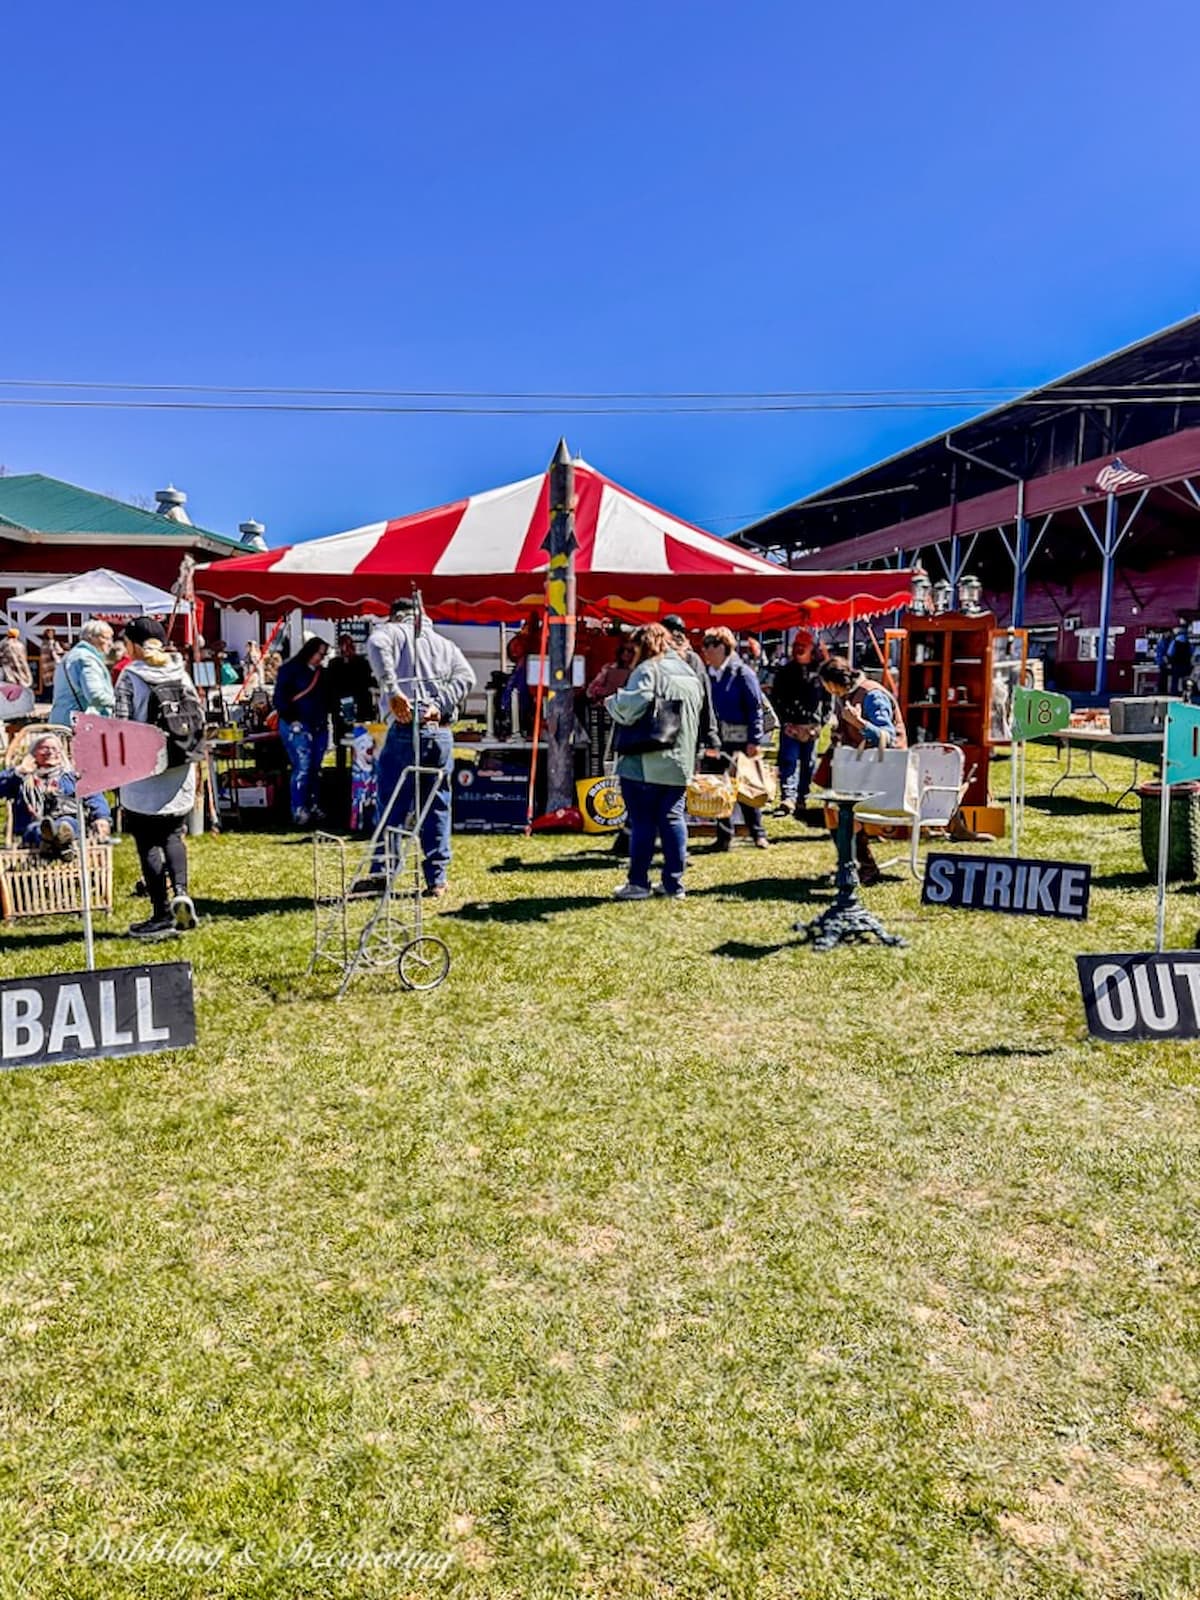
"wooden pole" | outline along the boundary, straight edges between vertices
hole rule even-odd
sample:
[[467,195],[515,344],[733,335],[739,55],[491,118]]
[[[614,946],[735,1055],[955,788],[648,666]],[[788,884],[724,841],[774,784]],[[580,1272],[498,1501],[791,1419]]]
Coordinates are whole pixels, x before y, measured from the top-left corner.
[[550,467],[549,530],[544,546],[549,556],[547,579],[548,679],[546,693],[547,761],[547,813],[575,806],[573,734],[575,721],[571,667],[574,654],[576,621],[574,466],[565,440],[561,438]]

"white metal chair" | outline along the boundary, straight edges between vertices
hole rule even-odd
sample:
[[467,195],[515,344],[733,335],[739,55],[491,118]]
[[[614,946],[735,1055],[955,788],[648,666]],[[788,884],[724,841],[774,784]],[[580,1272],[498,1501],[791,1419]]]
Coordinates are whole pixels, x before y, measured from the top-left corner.
[[[869,800],[854,809],[857,821],[885,827],[910,829],[910,845],[907,857],[912,876],[920,877],[919,846],[922,831],[947,828],[961,801],[965,788],[963,751],[957,745],[930,743],[915,746],[906,752],[909,770],[903,804],[897,809],[875,809]],[[879,864],[885,868],[904,860],[904,855]]]

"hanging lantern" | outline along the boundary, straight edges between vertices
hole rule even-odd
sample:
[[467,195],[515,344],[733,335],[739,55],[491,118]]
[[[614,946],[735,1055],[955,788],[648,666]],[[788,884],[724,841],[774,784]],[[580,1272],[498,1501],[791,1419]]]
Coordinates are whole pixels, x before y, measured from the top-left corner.
[[933,609],[938,615],[949,611],[952,605],[953,587],[950,581],[945,578],[932,584]]
[[918,566],[913,571],[911,582],[911,596],[909,609],[916,612],[927,613],[930,608],[931,585],[927,574],[924,569]]
[[963,574],[958,581],[958,599],[959,609],[965,613],[972,614],[980,612],[982,608],[980,602],[982,591],[982,583],[977,577]]

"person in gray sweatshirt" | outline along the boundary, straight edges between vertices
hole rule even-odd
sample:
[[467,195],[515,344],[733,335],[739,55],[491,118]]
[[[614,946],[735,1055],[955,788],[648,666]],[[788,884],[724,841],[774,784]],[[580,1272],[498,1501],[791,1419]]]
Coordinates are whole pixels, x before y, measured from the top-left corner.
[[[135,841],[152,910],[150,918],[129,928],[131,937],[153,940],[173,937],[196,926],[196,911],[188,892],[188,863],[184,834],[197,794],[197,763],[182,754],[190,740],[203,735],[203,707],[180,657],[167,651],[165,630],[155,619],[138,618],[126,625],[125,633],[133,658],[117,680],[115,700],[115,715],[164,728],[169,742],[155,774],[121,786],[120,797],[126,828]],[[194,731],[198,719],[199,735],[188,731],[188,723]]]

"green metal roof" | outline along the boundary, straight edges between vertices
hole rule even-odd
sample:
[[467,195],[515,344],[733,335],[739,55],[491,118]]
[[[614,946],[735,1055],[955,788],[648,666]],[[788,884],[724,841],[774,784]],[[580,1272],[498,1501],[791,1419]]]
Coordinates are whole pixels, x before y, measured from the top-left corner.
[[214,541],[226,548],[242,549],[240,539],[172,519],[41,474],[0,476],[0,535],[5,526],[27,532],[53,535],[90,534],[178,539],[182,542]]

